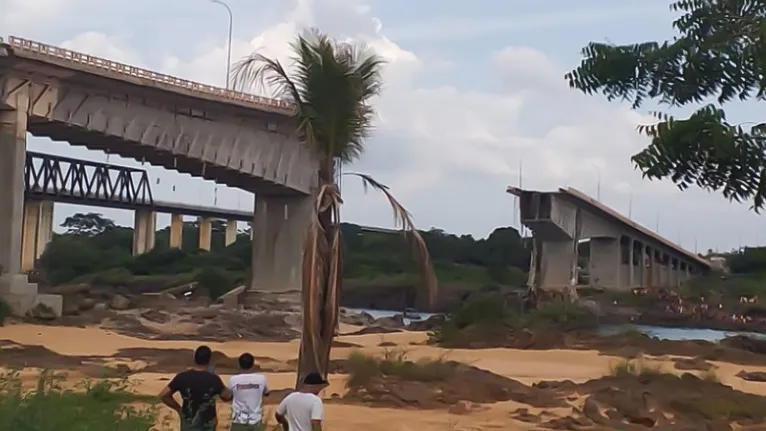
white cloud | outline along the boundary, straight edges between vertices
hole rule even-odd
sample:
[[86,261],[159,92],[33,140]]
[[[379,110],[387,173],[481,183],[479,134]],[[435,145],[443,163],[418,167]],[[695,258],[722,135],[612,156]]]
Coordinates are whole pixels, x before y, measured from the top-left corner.
[[[671,183],[643,181],[628,158],[647,144],[634,127],[652,120],[632,110],[569,90],[563,76],[567,67],[545,53],[526,46],[508,46],[493,52],[484,50],[466,67],[478,70],[486,85],[469,88],[460,76],[451,75],[448,83],[429,84],[431,74],[443,69],[445,63],[458,64],[462,52],[440,52],[438,57],[447,59],[435,64],[391,38],[363,0],[295,0],[280,20],[233,42],[234,60],[255,50],[285,60],[290,56],[288,44],[300,29],[316,25],[337,37],[350,37],[365,41],[389,62],[385,72],[385,91],[376,106],[379,110],[378,130],[370,141],[365,158],[349,169],[368,172],[389,185],[424,227],[438,226],[450,231],[482,235],[513,220],[511,198],[504,193],[505,185],[517,183],[519,165],[523,161],[523,186],[548,189],[571,185],[595,196],[599,176],[603,201],[626,213],[632,196],[633,217],[653,228],[657,213],[662,213],[662,226],[671,233],[660,230],[675,241],[679,228],[690,247],[690,240],[699,234],[703,246],[731,245],[732,229],[724,233],[711,232],[698,214],[730,220],[742,227],[754,219],[744,208],[725,204],[719,196],[700,192],[679,193]],[[165,73],[222,86],[225,80],[225,45],[221,39],[216,47],[206,44],[197,47],[200,54],[190,58],[166,54],[160,64],[151,65]],[[139,65],[157,46],[132,46],[128,41],[83,29],[81,34],[64,43],[67,47]],[[344,217],[355,222],[378,225],[387,225],[390,214],[382,198],[362,196],[362,188],[351,179],[344,182]],[[212,193],[213,185],[196,182],[175,174],[152,169],[152,175],[166,184],[178,184],[179,191],[160,197],[164,200],[198,200],[200,194]],[[219,193],[219,202],[228,207],[250,207],[249,197],[230,191]]]

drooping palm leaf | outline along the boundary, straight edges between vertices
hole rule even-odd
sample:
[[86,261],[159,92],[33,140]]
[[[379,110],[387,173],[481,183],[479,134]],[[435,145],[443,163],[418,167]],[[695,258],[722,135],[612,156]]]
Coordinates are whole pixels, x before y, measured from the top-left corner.
[[377,181],[367,174],[350,172],[343,175],[346,176],[354,176],[360,178],[366,192],[370,187],[382,193],[388,201],[392,209],[394,222],[395,226],[401,229],[403,235],[411,241],[417,260],[418,259],[422,287],[426,289],[428,296],[428,301],[429,307],[434,307],[438,286],[437,279],[430,258],[425,241],[416,228],[411,215],[399,202],[391,193],[389,187]]

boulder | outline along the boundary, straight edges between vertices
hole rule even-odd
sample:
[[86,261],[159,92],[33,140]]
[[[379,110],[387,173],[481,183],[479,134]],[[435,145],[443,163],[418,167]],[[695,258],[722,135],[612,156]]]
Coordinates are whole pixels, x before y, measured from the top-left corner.
[[436,314],[431,316],[424,320],[416,321],[411,321],[407,328],[412,331],[430,331],[438,328],[442,326],[446,321],[446,316],[442,314]]
[[90,298],[82,298],[78,303],[77,305],[78,309],[82,311],[86,311],[90,310],[94,308],[96,304],[96,301]]
[[57,316],[52,308],[44,304],[40,303],[35,306],[26,313],[31,317],[40,320],[50,321],[55,320]]
[[131,307],[131,301],[127,298],[121,295],[114,295],[110,301],[109,307],[115,310],[125,310]]
[[349,312],[345,310],[341,312],[340,319],[341,322],[346,324],[360,326],[368,325],[372,323],[375,319],[368,313],[364,312],[358,313]]
[[402,314],[396,314],[389,317],[384,317],[373,320],[371,323],[372,326],[380,327],[388,329],[401,329],[405,327],[404,319]]

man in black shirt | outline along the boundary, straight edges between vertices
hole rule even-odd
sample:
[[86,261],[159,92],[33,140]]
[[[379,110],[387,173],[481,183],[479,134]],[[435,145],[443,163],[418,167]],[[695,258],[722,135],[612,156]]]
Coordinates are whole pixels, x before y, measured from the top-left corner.
[[[177,374],[163,390],[160,394],[161,401],[169,407],[179,413],[181,422],[181,431],[215,431],[217,424],[215,397],[219,397],[225,401],[231,401],[231,392],[226,387],[220,377],[208,370],[211,362],[212,352],[208,346],[201,346],[194,351],[194,367],[190,369]],[[174,397],[175,393],[180,393],[184,401],[181,407]]]

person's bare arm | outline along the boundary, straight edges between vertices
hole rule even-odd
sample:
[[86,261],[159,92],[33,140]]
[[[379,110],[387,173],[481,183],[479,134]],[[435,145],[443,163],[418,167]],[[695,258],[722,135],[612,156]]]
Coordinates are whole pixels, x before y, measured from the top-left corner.
[[162,403],[171,409],[179,413],[181,412],[181,407],[174,397],[174,393],[170,386],[165,386],[167,387],[163,388],[159,395],[159,398]]
[[218,377],[220,387],[218,388],[219,396],[222,400],[226,402],[230,402],[233,398],[233,394],[231,390],[225,385],[220,377]]
[[275,418],[277,422],[281,427],[283,431],[289,431],[289,425],[285,417],[286,413],[286,407],[283,400],[277,407],[275,411]]
[[320,399],[316,399],[319,401],[312,406],[311,413],[311,417],[312,431],[322,431],[323,409],[323,404]]

